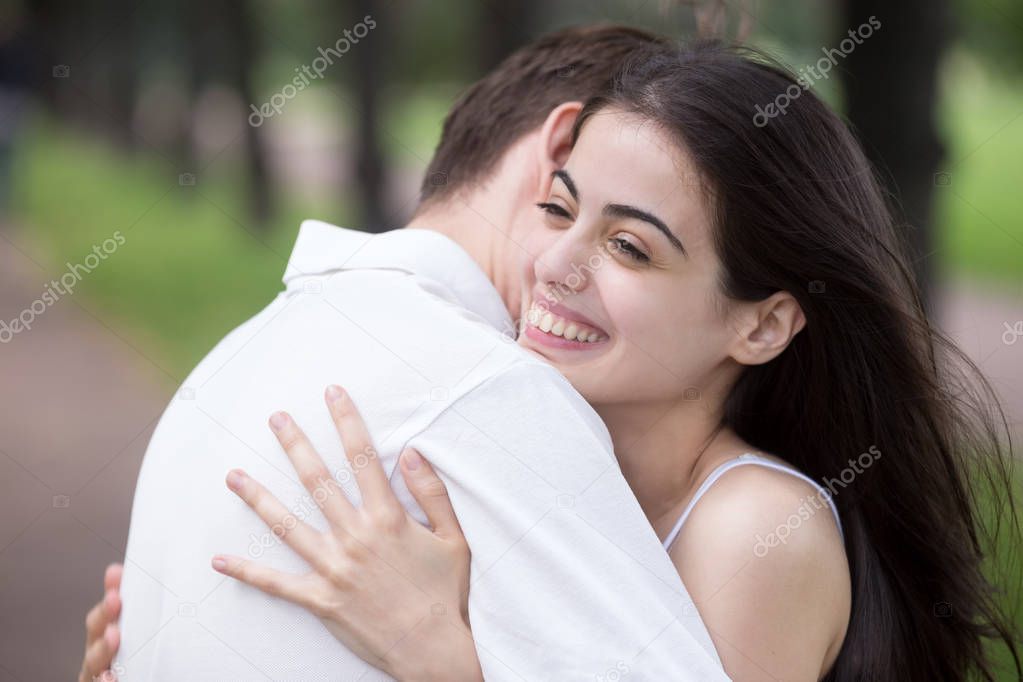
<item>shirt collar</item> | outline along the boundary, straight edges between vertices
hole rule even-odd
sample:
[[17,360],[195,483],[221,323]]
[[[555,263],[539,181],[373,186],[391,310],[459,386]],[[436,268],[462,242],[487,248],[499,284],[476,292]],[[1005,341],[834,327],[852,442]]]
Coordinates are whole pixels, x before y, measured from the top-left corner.
[[283,278],[284,284],[290,288],[292,282],[301,277],[357,269],[395,269],[431,279],[446,287],[464,307],[477,314],[495,328],[505,333],[513,329],[513,322],[496,288],[469,254],[448,237],[432,230],[418,229],[400,229],[378,234],[371,234],[338,227],[318,220],[306,220],[302,223]]

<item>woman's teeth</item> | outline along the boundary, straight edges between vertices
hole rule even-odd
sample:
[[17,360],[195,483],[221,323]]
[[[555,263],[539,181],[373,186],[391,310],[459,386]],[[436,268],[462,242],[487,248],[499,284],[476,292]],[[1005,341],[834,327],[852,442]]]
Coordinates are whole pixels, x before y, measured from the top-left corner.
[[546,333],[572,341],[592,343],[607,339],[602,334],[576,322],[566,320],[548,311],[534,302],[530,308],[527,317],[527,323]]

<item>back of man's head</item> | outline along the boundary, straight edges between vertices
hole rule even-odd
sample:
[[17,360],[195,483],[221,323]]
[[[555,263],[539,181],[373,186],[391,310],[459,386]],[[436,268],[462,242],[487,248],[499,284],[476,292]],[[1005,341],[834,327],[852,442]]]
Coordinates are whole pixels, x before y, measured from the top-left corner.
[[564,102],[588,100],[608,87],[616,71],[639,51],[666,46],[668,39],[637,29],[623,26],[605,25],[570,28],[546,35],[514,52],[462,94],[445,119],[441,138],[424,178],[421,188],[421,207],[446,199],[485,180],[495,168],[506,151],[522,136],[541,125],[549,113]]

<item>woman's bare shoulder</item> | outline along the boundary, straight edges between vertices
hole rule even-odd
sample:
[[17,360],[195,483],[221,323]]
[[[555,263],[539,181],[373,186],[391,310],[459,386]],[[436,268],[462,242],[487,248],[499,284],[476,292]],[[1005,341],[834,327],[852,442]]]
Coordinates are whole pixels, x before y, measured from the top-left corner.
[[845,632],[849,614],[851,586],[843,542],[830,509],[812,484],[795,476],[761,466],[741,466],[728,470],[712,485],[694,507],[671,551],[672,559],[710,631],[730,675],[739,679],[817,679],[833,661]]

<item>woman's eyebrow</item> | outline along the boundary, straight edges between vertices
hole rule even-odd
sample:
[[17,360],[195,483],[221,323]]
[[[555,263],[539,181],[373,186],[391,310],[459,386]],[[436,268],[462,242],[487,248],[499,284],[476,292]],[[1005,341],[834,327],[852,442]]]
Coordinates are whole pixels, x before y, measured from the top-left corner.
[[664,234],[674,247],[678,249],[684,256],[689,257],[680,240],[672,233],[664,222],[652,214],[641,209],[631,206],[619,204],[607,204],[603,210],[603,214],[610,217],[629,218],[640,220],[648,223],[652,225]]
[[552,176],[561,179],[564,184],[575,201],[579,201],[579,195],[575,184],[568,172],[562,169],[552,171]]

